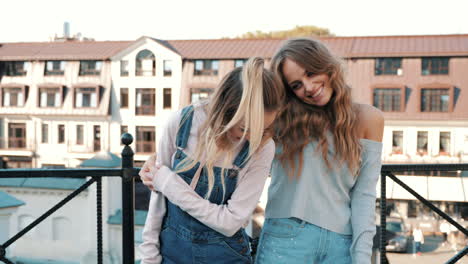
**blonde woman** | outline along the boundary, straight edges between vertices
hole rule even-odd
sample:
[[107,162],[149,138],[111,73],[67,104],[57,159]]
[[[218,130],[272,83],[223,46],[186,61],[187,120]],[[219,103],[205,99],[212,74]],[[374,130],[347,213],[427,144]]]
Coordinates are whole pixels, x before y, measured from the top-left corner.
[[242,227],[247,222],[259,199],[274,156],[275,145],[268,132],[276,117],[278,110],[284,101],[284,89],[280,80],[270,71],[265,69],[263,59],[253,58],[246,62],[243,68],[236,68],[225,77],[209,102],[198,103],[191,105],[176,113],[169,121],[161,138],[156,163],[150,159],[140,173],[144,184],[154,190],[151,195],[149,209],[143,233],[143,242],[140,247],[143,263],[251,263],[249,241]]
[[287,97],[286,108],[278,118],[277,155],[273,163],[266,212],[266,220],[262,230],[256,260],[258,264],[282,263],[359,264],[371,263],[372,242],[375,231],[374,216],[375,212],[376,186],[380,173],[381,165],[381,155],[384,121],[381,112],[372,106],[353,102],[351,98],[351,89],[345,82],[340,60],[331,53],[325,45],[316,40],[303,38],[286,41],[273,57],[271,65],[274,72],[281,78],[286,89]]

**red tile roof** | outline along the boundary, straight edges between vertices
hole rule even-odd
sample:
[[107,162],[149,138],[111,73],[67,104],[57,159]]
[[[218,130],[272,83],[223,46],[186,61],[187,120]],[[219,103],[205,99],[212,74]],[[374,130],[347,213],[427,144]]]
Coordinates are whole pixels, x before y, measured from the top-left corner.
[[[323,42],[327,44],[333,52],[342,57],[348,58],[371,57],[409,57],[432,56],[468,56],[468,34],[462,35],[437,35],[415,36],[387,36],[365,37],[334,37],[320,38]],[[0,61],[17,60],[83,60],[87,59],[104,60],[109,58],[131,45],[135,41],[85,41],[83,42],[49,42],[27,43],[6,43],[0,44]],[[177,52],[185,59],[228,59],[245,58],[253,56],[271,57],[284,40],[280,39],[224,39],[202,40],[161,40],[153,39],[159,43]]]
[[221,59],[226,59],[247,58],[252,56],[271,57],[276,49],[278,48],[283,41],[282,39],[216,39],[214,40],[169,40],[168,42],[180,53],[183,58],[190,59],[210,59],[214,58]]
[[130,45],[133,41],[77,41],[75,42],[44,42],[22,43],[0,43],[0,61],[17,60],[103,60],[108,59],[112,56]]
[[[332,37],[320,38],[335,54],[347,58],[370,57],[393,57],[432,56],[468,56],[468,34],[463,35],[437,35],[415,36],[386,36],[364,37]],[[222,59],[245,58],[253,56],[271,57],[284,40],[278,39],[252,39],[248,40],[236,39],[220,39],[216,40],[172,40],[168,41],[185,59]]]
[[352,39],[353,45],[346,57],[372,57],[381,56],[394,57],[398,56],[402,57],[423,56],[468,56],[468,34],[463,35],[434,35],[412,36],[391,36],[369,37],[350,37],[347,39]]

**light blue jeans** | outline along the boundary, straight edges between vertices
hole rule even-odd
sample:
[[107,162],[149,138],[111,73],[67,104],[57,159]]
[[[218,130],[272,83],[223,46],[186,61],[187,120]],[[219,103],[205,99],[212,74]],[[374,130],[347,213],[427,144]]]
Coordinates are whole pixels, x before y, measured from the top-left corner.
[[352,235],[345,235],[330,231],[296,218],[271,218],[266,220],[261,235],[256,257],[255,264],[269,264],[273,263],[278,264],[284,263],[291,264],[299,263],[316,264],[349,264],[352,262],[350,254],[350,248],[352,241]]

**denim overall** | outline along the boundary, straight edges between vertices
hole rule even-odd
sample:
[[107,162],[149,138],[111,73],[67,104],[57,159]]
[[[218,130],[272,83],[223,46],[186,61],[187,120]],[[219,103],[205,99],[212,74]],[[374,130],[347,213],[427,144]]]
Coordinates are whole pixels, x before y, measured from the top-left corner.
[[[163,221],[163,226],[160,236],[160,249],[164,264],[207,263],[211,264],[214,263],[252,263],[250,249],[247,235],[243,228],[231,237],[227,237],[215,231],[194,218],[174,204],[167,200],[166,201],[167,212]],[[246,143],[235,159],[233,165],[233,169],[225,169],[225,194],[223,198],[223,189],[221,181],[221,167],[214,167],[215,180],[214,185],[208,201],[219,205],[224,204],[229,200],[236,187],[238,171],[245,165],[248,154],[248,143]],[[182,117],[180,126],[176,140],[177,151],[173,163],[173,169],[178,167],[178,165],[187,155],[182,151],[187,145],[193,118],[193,105],[182,109]],[[203,168],[195,190],[201,197],[205,197],[208,190],[208,180],[205,168]],[[192,169],[177,174],[189,184],[201,163],[197,163]]]

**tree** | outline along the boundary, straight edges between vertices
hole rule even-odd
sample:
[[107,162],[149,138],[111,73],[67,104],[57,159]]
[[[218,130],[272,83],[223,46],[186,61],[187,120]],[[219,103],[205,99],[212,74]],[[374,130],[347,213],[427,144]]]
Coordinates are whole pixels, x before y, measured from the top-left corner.
[[289,30],[275,31],[265,32],[258,30],[253,32],[249,32],[245,33],[240,36],[236,37],[242,39],[253,39],[251,38],[260,39],[283,38],[298,37],[321,36],[334,36],[334,34],[329,31],[329,29],[313,26],[297,26],[294,28]]

